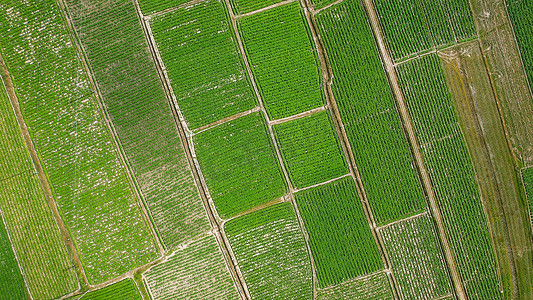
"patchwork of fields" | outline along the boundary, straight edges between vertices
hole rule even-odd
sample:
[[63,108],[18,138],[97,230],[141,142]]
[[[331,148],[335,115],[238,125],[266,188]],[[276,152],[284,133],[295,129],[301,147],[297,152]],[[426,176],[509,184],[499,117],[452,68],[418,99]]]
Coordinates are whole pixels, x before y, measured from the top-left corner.
[[505,64],[492,49],[483,46],[494,42],[488,18],[479,17],[489,6],[481,0],[176,0],[61,0],[25,1],[5,0],[0,6],[0,299],[508,299],[526,299],[533,294],[532,264],[533,250],[533,159],[528,158],[529,131],[516,124],[529,124],[528,105],[521,112],[508,99],[508,88],[514,84],[523,95],[533,80],[530,31],[532,6],[525,0],[493,0],[506,5],[508,14],[501,14],[502,4],[492,7],[514,30],[508,56],[521,59],[508,65],[504,76],[518,77],[504,81],[491,69]]

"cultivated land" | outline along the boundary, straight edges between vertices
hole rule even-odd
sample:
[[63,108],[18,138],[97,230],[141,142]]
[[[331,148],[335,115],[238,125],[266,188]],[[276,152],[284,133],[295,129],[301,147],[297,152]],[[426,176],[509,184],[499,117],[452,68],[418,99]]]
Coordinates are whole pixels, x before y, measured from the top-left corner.
[[347,299],[362,300],[390,300],[394,299],[390,285],[386,275],[382,271],[356,279],[347,281],[341,284],[329,288],[318,290],[316,299],[325,300]]
[[533,227],[533,218],[532,214],[533,210],[533,168],[522,169],[521,173],[524,186],[527,197],[527,200],[529,208],[529,212],[531,224]]
[[129,279],[126,279],[114,284],[98,290],[84,294],[80,297],[76,297],[77,300],[107,300],[111,299],[116,300],[143,300],[133,280]]
[[533,37],[530,30],[533,25],[533,21],[530,17],[533,13],[533,4],[531,1],[517,0],[506,0],[507,5],[507,9],[521,53],[522,60],[529,82],[530,90],[533,83]]

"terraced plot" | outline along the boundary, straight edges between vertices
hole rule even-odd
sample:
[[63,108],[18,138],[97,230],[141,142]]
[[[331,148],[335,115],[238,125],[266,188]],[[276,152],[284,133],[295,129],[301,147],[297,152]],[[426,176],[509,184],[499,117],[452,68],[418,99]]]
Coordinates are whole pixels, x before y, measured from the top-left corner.
[[393,294],[388,279],[384,272],[379,272],[360,278],[352,280],[324,289],[320,289],[317,293],[317,299],[322,300],[341,300],[345,299],[362,300],[390,300],[394,299]]
[[124,280],[96,291],[87,293],[76,299],[81,300],[143,300],[133,280],[129,279],[124,279]]
[[270,119],[279,119],[316,108],[324,105],[325,101],[316,51],[312,43],[308,27],[299,2],[297,1],[292,3],[238,19],[238,26],[244,45],[247,57],[261,96]]
[[67,0],[67,5],[104,103],[145,202],[165,247],[170,249],[195,236],[199,232],[206,232],[209,228],[205,212],[180,140],[179,134],[162,85],[151,56],[133,3],[129,0],[98,1],[94,0],[85,1]]
[[255,107],[256,100],[239,51],[238,51],[233,33],[224,4],[217,0],[210,0],[201,2],[193,6],[156,17],[151,22],[152,30],[179,106],[190,129],[194,129]]
[[237,15],[254,11],[284,1],[285,0],[230,0],[231,6],[233,10]]
[[286,184],[264,120],[260,113],[253,113],[241,118],[225,123],[206,131],[201,132],[193,137],[196,155],[208,188],[219,214],[223,218],[227,218],[284,195],[287,190]]
[[283,203],[231,220],[225,224],[225,230],[243,276],[245,280],[252,299],[313,299],[312,270],[304,239],[291,203]]
[[[84,268],[91,283],[103,282],[155,258],[157,254],[153,239],[142,215],[118,156],[89,86],[87,78],[56,2],[48,0],[29,3],[9,0],[0,3],[0,35],[1,53],[9,68],[25,120],[50,182],[51,187],[61,213],[78,248]],[[9,187],[26,189],[27,193],[15,193],[25,197],[29,195],[36,201],[43,201],[42,194],[34,194],[32,186],[38,185],[37,178],[33,177],[19,177],[26,181],[19,186],[13,185]],[[54,278],[58,283],[57,291],[70,291],[75,280]],[[65,272],[74,272],[64,260],[57,269]],[[47,218],[38,212],[36,221]],[[19,205],[28,205],[27,201],[18,200]],[[39,205],[28,209],[38,209]]]
[[17,261],[7,232],[4,225],[4,221],[0,214],[0,299],[24,299],[28,298],[25,284]]
[[154,299],[189,299],[193,298],[198,299],[239,299],[238,295],[229,272],[224,262],[224,259],[213,236],[208,236],[199,240],[191,242],[183,249],[178,250],[165,262],[152,268],[143,275],[146,283],[147,287]]
[[473,299],[500,299],[500,290],[496,270],[496,262],[488,227],[470,157],[457,118],[453,101],[447,87],[443,71],[436,55],[428,55],[401,65],[398,70],[407,106],[414,123],[415,131],[427,169],[443,214],[444,226],[449,235],[449,239],[466,292]]
[[326,181],[343,175],[348,173],[348,167],[332,122],[331,117],[327,111],[323,111],[318,113],[295,120],[273,126],[273,128],[280,151],[292,184],[296,188],[302,188]]
[[331,183],[294,194],[296,201],[307,231],[309,235],[309,244],[314,259],[317,276],[321,288],[330,286],[380,270],[384,267],[376,242],[373,237],[361,203],[358,196],[354,180],[350,177],[346,177]]
[[519,46],[522,58],[522,61],[529,81],[530,89],[533,84],[533,36],[531,33],[531,29],[533,26],[533,21],[530,16],[533,15],[533,2],[524,0],[506,0],[507,4],[507,10],[514,30],[515,36]]
[[332,91],[353,152],[356,164],[359,170],[369,203],[373,211],[376,223],[383,224],[412,215],[425,209],[426,205],[422,190],[409,148],[386,76],[381,64],[370,27],[365,17],[365,13],[359,1],[347,0],[315,15],[316,21],[333,73]]

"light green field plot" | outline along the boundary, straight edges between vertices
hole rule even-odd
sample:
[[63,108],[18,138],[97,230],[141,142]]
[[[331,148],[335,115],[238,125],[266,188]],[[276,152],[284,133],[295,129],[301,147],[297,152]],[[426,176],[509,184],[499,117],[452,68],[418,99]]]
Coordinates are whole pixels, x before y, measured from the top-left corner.
[[425,209],[426,205],[407,139],[403,132],[402,126],[385,73],[380,62],[379,54],[374,42],[373,36],[360,3],[354,0],[347,0],[316,15],[317,26],[330,62],[333,74],[332,90],[348,137],[367,197],[377,223],[383,224],[412,215]]
[[[0,298],[6,295],[13,295],[5,299],[23,299],[26,291],[17,263],[14,259],[10,243],[3,228],[4,224],[10,235],[12,246],[15,251],[30,292],[35,299],[49,299],[58,297],[76,290],[78,286],[76,275],[52,213],[48,206],[42,190],[10,102],[7,97],[3,83],[0,80],[0,209],[2,213],[4,222],[0,224],[1,229],[0,240],[2,246],[0,256]],[[4,283],[9,285],[4,287]]]
[[313,292],[312,273],[310,260],[302,233],[291,203],[282,203],[241,217],[230,221],[225,224],[225,230],[252,299],[313,299]]
[[138,4],[144,16],[149,15],[157,12],[161,12],[170,9],[176,8],[181,6],[185,6],[187,3],[193,0],[138,0]]
[[404,299],[436,299],[452,293],[452,288],[434,226],[429,215],[425,214],[418,217],[392,224],[379,230],[392,266],[392,271],[395,277],[397,286],[400,293]]
[[273,128],[280,151],[291,181],[295,188],[302,188],[344,175],[348,173],[347,163],[342,151],[339,140],[332,123],[331,117],[327,111],[318,113],[295,120],[273,126]]
[[443,215],[444,224],[466,292],[473,299],[500,299],[500,289],[497,276],[495,256],[491,242],[489,230],[471,160],[459,125],[454,106],[439,60],[436,55],[428,55],[401,65],[398,70],[402,88],[406,98],[406,103],[414,124],[415,131],[432,184]]
[[533,225],[533,173],[533,167],[529,167],[531,168],[524,169],[521,171],[522,175],[522,177],[528,201],[529,212],[531,220],[532,227]]
[[210,0],[201,2],[191,7],[179,10],[154,18],[151,23],[153,33],[167,71],[175,95],[180,108],[190,129],[197,128],[252,108],[257,105],[255,96],[243,64],[242,57],[238,50],[231,25],[224,4],[216,0]]
[[250,12],[273,5],[280,2],[285,1],[283,0],[230,0],[231,6],[233,10],[236,15]]
[[221,217],[227,218],[284,195],[287,190],[286,184],[282,176],[282,171],[272,145],[272,141],[267,131],[267,127],[261,113],[254,113],[244,117],[225,123],[206,131],[200,133],[194,136],[195,151],[210,194]]
[[307,231],[309,235],[309,243],[314,260],[317,275],[320,287],[325,287],[341,283],[347,280],[374,272],[384,267],[377,245],[372,234],[356,189],[355,183],[351,177],[346,177],[331,183],[294,194],[296,201]]
[[[89,280],[93,284],[105,281],[154,259],[157,255],[153,239],[142,215],[103,119],[96,104],[85,73],[63,20],[63,16],[55,1],[49,0],[28,3],[8,0],[0,3],[0,51],[10,71],[25,120],[47,175],[60,212],[73,237]],[[58,285],[55,291],[72,289],[73,280],[56,278]],[[42,194],[16,193],[24,197],[34,197],[36,202],[42,201]],[[35,175],[32,179],[35,183],[29,184],[30,177],[22,177],[28,186],[37,185]],[[71,266],[64,266],[57,269],[66,272]],[[26,201],[18,200],[21,204],[28,205]],[[22,187],[13,184],[14,189]],[[37,220],[45,219],[42,215]],[[48,282],[45,286],[53,286]]]
[[325,101],[321,80],[320,70],[317,59],[317,55],[311,39],[309,29],[298,1],[256,14],[238,19],[238,27],[242,37],[248,60],[268,114],[271,119],[279,119],[322,106]]
[[125,279],[114,284],[98,290],[84,294],[84,295],[78,298],[78,300],[143,300],[133,280],[129,279]]
[[531,33],[531,29],[533,26],[533,20],[531,17],[533,14],[533,2],[526,0],[506,0],[510,19],[512,23],[516,39],[520,49],[522,60],[529,81],[530,89],[533,84],[533,36]]
[[476,32],[473,19],[468,0],[427,0],[415,1],[393,0],[376,0],[375,5],[379,13],[379,18],[392,55],[396,59],[400,59],[408,56],[412,54],[452,44],[475,36]]
[[[103,99],[106,108],[115,128],[124,151],[159,234],[166,248],[171,248],[196,236],[198,232],[206,232],[209,227],[206,215],[180,140],[179,134],[159,77],[152,59],[132,1],[123,0],[101,1],[92,0],[86,1],[68,0],[67,4]],[[90,9],[85,8],[90,4]]]
[[319,289],[317,293],[317,299],[322,300],[343,300],[347,299],[358,300],[390,300],[394,299],[390,284],[385,273],[379,272],[364,277],[348,281],[325,289]]
[[236,289],[214,236],[206,236],[206,237],[188,244],[186,248],[177,250],[167,261],[159,265],[153,267],[143,275],[147,286],[154,299],[239,299]]

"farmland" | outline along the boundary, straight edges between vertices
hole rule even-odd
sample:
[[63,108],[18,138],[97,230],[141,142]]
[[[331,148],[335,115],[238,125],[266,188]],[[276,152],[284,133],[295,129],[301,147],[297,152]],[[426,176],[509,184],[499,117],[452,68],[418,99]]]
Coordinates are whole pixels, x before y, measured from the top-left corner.
[[141,10],[144,15],[148,15],[170,9],[187,4],[191,0],[139,0],[138,3]]
[[530,30],[533,25],[533,21],[530,17],[533,13],[533,4],[531,1],[519,0],[506,0],[508,9],[507,9],[521,53],[522,61],[524,67],[529,81],[529,87],[533,86],[533,37]]
[[2,299],[22,299],[27,297],[26,287],[15,256],[10,242],[9,237],[4,225],[3,219],[0,215],[0,260],[2,263],[0,267],[0,291],[2,295]]
[[523,169],[521,173],[528,202],[529,212],[531,220],[531,224],[533,227],[533,214],[532,216],[533,208],[533,168],[526,168],[528,169]]
[[343,299],[366,300],[390,300],[394,299],[392,290],[391,290],[389,282],[386,275],[382,272],[377,272],[361,278],[354,279],[326,289],[319,290],[317,294],[317,299],[324,300],[339,300]]
[[101,289],[91,292],[85,294],[78,298],[78,300],[105,300],[114,299],[143,300],[133,280],[129,279],[125,279],[119,282]]
[[224,261],[223,257],[213,236],[208,236],[186,245],[185,248],[178,250],[165,262],[152,268],[144,274],[144,279],[152,296],[156,299],[189,299],[192,297],[198,299],[238,299],[238,295],[236,291],[230,275]]
[[311,299],[313,295],[312,270],[303,235],[300,229],[293,207],[290,203],[282,203],[244,216],[230,221],[225,224],[225,230],[234,252],[252,299],[271,299],[277,297],[293,299]]
[[296,201],[307,231],[309,235],[309,242],[316,266],[316,270],[320,287],[323,288],[374,272],[383,268],[383,264],[381,260],[379,251],[364,213],[354,182],[350,176],[328,184],[300,192],[295,195]]

